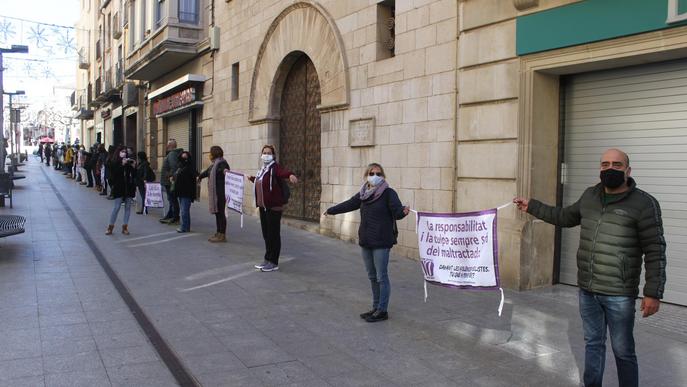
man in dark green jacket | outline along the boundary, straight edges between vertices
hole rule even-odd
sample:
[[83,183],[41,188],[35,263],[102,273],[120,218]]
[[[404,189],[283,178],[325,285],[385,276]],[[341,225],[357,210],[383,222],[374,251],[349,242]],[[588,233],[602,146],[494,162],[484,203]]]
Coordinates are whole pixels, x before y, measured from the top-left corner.
[[548,206],[534,199],[515,198],[514,202],[519,209],[547,222],[562,227],[581,226],[580,239],[577,257],[580,315],[583,323],[585,345],[584,386],[601,386],[604,372],[606,331],[609,330],[618,372],[619,386],[638,386],[638,370],[633,333],[635,308],[635,300],[638,294],[642,261],[645,268],[646,278],[640,310],[645,318],[658,311],[666,279],[666,246],[659,204],[652,196],[636,187],[636,182],[630,176],[631,171],[628,155],[617,149],[609,149],[601,156],[600,171],[601,183],[587,189],[576,203],[564,208]]
[[162,165],[160,183],[165,188],[169,206],[168,210],[165,216],[158,221],[169,224],[178,224],[180,217],[180,208],[179,199],[175,192],[172,189],[172,183],[171,179],[178,167],[178,159],[183,150],[182,148],[177,148],[177,143],[175,139],[170,139],[168,142],[166,147],[167,153]]

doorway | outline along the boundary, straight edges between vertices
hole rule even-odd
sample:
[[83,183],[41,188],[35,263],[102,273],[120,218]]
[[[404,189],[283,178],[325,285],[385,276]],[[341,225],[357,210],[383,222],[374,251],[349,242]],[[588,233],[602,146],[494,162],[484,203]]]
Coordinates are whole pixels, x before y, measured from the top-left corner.
[[295,173],[300,180],[299,184],[292,186],[289,203],[283,211],[286,216],[310,221],[319,222],[320,216],[321,182],[321,123],[320,114],[317,108],[321,101],[320,84],[314,65],[307,55],[303,54],[292,66],[287,75],[281,98],[280,111],[281,120],[279,133],[280,151],[278,159],[281,165]]

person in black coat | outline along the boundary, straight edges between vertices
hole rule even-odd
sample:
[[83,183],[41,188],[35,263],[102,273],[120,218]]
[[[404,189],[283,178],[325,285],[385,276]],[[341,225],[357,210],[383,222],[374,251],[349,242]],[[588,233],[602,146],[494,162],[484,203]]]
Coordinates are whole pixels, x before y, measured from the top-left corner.
[[387,310],[390,296],[390,283],[387,272],[390,248],[397,243],[397,230],[396,221],[404,218],[410,211],[409,207],[403,206],[396,192],[388,186],[382,166],[376,162],[368,165],[365,175],[367,180],[362,186],[359,192],[348,200],[325,210],[324,215],[333,215],[360,210],[359,242],[372,290],[372,310],[359,315],[368,322],[382,321],[388,319],[388,314]]
[[44,149],[45,151],[45,161],[47,166],[50,166],[50,161],[52,157],[52,148],[50,144],[48,143],[47,142]]
[[223,157],[223,151],[221,147],[213,145],[210,149],[210,161],[213,163],[203,172],[198,177],[199,182],[204,178],[208,178],[208,200],[210,213],[215,215],[216,225],[216,233],[207,240],[210,242],[226,242],[226,230],[227,222],[225,212],[226,205],[225,188],[225,173],[230,172],[230,166]]
[[131,205],[135,196],[136,189],[135,180],[136,172],[135,167],[135,161],[132,154],[128,154],[124,147],[119,147],[115,152],[116,156],[115,160],[110,163],[110,179],[111,193],[114,198],[114,205],[107,230],[105,235],[111,235],[122,203],[124,203],[125,209],[122,230],[122,234],[129,235],[128,224],[131,209]]
[[91,188],[89,187],[93,187],[93,182],[92,165],[93,157],[94,157],[92,153],[84,150],[83,154],[84,158],[83,166],[86,177],[87,182],[86,187]]
[[192,161],[190,152],[184,151],[179,155],[178,162],[178,168],[173,176],[173,190],[175,194],[179,199],[180,204],[181,220],[180,226],[176,231],[180,233],[190,232],[190,208],[191,204],[196,198],[196,181],[198,174]]
[[140,150],[137,154],[138,161],[136,171],[136,184],[141,200],[140,211],[138,208],[136,214],[143,214],[144,210],[145,210],[147,214],[147,208],[145,208],[145,202],[146,188],[145,183],[154,181],[156,177],[154,172],[151,167],[146,153]]

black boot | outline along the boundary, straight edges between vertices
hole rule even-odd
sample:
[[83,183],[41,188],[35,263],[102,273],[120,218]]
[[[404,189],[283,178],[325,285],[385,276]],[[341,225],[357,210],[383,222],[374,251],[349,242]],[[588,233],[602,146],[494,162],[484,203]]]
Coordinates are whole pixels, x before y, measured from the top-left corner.
[[376,310],[373,314],[366,318],[365,320],[370,323],[387,320],[388,318],[388,314],[386,311]]
[[360,316],[361,319],[366,319],[375,313],[376,309],[373,309],[369,311],[364,313],[361,313]]

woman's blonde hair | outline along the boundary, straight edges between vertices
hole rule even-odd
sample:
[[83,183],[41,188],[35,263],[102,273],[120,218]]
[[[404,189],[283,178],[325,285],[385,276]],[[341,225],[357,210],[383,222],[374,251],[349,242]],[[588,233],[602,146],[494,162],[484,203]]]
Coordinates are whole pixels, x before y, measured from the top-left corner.
[[367,167],[364,174],[364,178],[368,178],[367,177],[372,169],[376,167],[379,168],[381,173],[383,177],[386,177],[384,170],[384,169],[380,164],[376,163],[370,163]]

